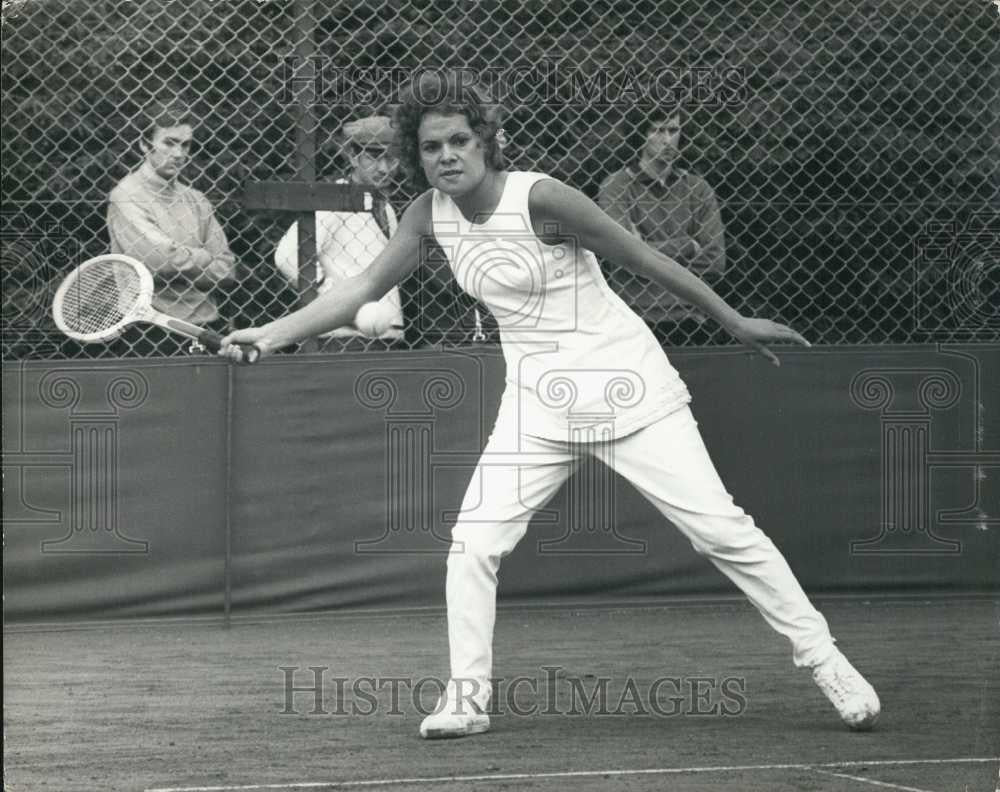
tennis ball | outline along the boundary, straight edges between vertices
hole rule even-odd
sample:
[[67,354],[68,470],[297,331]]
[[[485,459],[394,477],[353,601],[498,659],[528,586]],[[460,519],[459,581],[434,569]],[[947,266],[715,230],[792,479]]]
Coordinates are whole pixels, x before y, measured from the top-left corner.
[[392,326],[393,314],[391,307],[378,302],[369,302],[362,305],[355,314],[354,325],[367,337],[374,338],[381,336]]

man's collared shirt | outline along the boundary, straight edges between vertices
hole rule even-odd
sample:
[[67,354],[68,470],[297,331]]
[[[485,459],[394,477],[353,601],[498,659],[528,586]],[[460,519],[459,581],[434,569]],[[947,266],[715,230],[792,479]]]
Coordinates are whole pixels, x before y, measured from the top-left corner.
[[[717,278],[726,272],[724,231],[714,191],[700,176],[675,166],[665,178],[655,179],[633,164],[608,176],[601,185],[598,202],[611,217],[651,246],[702,277]],[[622,298],[649,322],[679,321],[685,318],[703,318],[694,308],[683,303],[660,285],[611,262],[610,281]],[[696,254],[691,241],[697,242],[700,249]]]

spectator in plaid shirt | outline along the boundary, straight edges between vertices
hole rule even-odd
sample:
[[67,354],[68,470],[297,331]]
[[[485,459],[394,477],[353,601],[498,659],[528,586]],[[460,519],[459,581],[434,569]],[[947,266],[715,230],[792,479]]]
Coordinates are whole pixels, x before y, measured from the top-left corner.
[[[601,185],[597,201],[607,214],[655,249],[682,264],[715,287],[726,269],[724,231],[714,191],[703,178],[677,165],[682,127],[680,108],[667,107],[648,117],[641,151],[633,162],[608,176]],[[612,266],[608,279],[625,301],[651,325],[661,344],[674,345],[709,343],[712,336],[703,314],[679,300],[662,287],[634,273]]]
[[[154,275],[156,286],[153,304],[156,309],[175,317],[223,332],[228,331],[228,322],[221,317],[212,293],[217,287],[233,286],[236,262],[211,204],[202,192],[178,181],[180,174],[190,160],[195,118],[189,108],[181,104],[156,105],[150,109],[143,120],[139,146],[145,157],[139,167],[122,179],[110,193],[107,220],[112,253],[122,253],[140,260]],[[169,355],[181,348],[181,343],[155,328],[132,331],[134,350],[154,354]]]

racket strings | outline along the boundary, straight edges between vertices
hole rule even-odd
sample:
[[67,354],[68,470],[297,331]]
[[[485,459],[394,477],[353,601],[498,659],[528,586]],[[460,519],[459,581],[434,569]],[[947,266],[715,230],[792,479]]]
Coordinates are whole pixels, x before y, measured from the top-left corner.
[[134,268],[125,263],[106,261],[82,268],[66,291],[61,308],[62,317],[68,329],[81,334],[97,333],[112,328],[126,318],[137,302],[141,289],[141,280]]

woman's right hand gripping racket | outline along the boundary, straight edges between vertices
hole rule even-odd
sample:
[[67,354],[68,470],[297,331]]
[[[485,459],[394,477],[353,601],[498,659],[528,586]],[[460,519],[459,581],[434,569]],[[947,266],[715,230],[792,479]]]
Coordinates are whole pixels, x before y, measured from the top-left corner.
[[[155,310],[152,306],[154,283],[152,275],[144,265],[132,257],[120,254],[109,254],[95,257],[83,262],[66,277],[57,289],[53,303],[53,318],[59,330],[71,338],[84,343],[104,342],[116,338],[126,326],[138,322],[150,323],[195,340],[212,352],[218,352],[222,345],[222,335]],[[253,364],[260,358],[260,351],[255,345],[242,345],[242,361]]]

